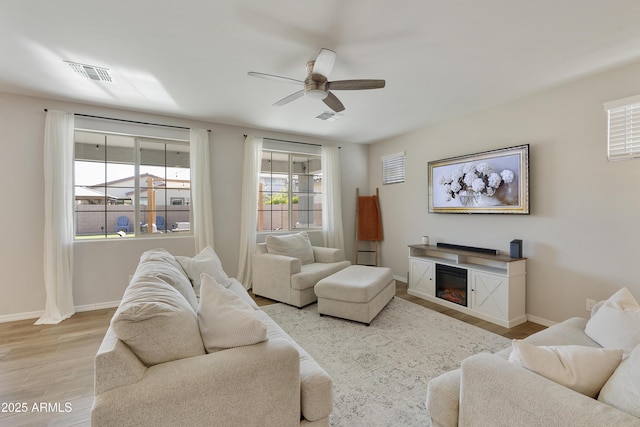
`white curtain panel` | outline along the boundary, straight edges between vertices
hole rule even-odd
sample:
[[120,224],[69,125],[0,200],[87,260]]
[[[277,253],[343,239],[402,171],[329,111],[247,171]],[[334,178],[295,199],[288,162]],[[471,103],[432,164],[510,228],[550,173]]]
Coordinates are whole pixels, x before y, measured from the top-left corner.
[[73,298],[72,279],[73,275],[74,207],[73,171],[74,163],[74,114],[57,111],[48,111],[45,122],[44,151],[45,202],[44,211],[45,215],[44,240],[44,281],[46,294],[45,312],[34,324],[57,324],[75,313]]
[[193,218],[193,228],[196,254],[208,246],[214,247],[213,209],[212,204],[211,178],[210,174],[211,166],[209,132],[203,129],[190,129],[190,158],[191,180],[191,206]]
[[242,186],[241,215],[241,226],[239,259],[237,279],[247,289],[251,289],[252,279],[252,257],[256,250],[258,193],[259,191],[259,176],[261,167],[262,149],[263,142],[262,138],[251,136],[247,136],[245,140],[243,177]]
[[344,238],[342,217],[341,196],[341,184],[340,163],[339,148],[335,146],[322,146],[321,153],[322,183],[322,190],[323,204],[322,208],[323,230],[324,246],[329,247],[336,248],[344,250]]

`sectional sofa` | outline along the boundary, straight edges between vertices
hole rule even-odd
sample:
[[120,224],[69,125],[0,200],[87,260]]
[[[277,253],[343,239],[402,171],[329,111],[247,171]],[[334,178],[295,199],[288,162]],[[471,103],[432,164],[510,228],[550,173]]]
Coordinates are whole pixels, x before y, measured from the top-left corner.
[[91,423],[93,427],[116,426],[328,426],[333,406],[332,381],[328,374],[264,312],[257,306],[240,283],[225,274],[213,249],[208,248],[194,258],[174,256],[161,248],[143,253],[95,358],[95,398],[91,412]]
[[428,383],[426,406],[433,427],[474,426],[517,427],[548,426],[594,426],[640,426],[640,307],[625,287],[608,300],[598,303],[594,308],[590,319],[572,318],[532,335],[522,341],[516,340],[507,348],[495,354],[478,354],[464,360],[460,368],[443,374]]

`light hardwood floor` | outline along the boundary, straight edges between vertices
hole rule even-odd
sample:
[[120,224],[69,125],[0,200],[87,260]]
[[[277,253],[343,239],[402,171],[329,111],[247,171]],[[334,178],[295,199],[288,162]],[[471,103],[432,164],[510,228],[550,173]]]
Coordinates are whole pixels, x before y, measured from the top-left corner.
[[[93,399],[93,358],[116,309],[104,309],[89,312],[79,313],[58,325],[33,325],[35,319],[4,323],[0,323],[0,406],[0,426],[88,426],[90,409]],[[398,283],[397,296],[508,338],[522,338],[545,328],[530,322],[511,329],[503,328],[420,299],[407,294],[405,283]],[[275,302],[259,297],[253,297],[259,305],[267,305]]]
[[[0,426],[89,426],[89,410],[93,401],[93,359],[116,309],[105,309],[88,312],[79,313],[57,325],[33,325],[35,319],[4,323],[0,323],[0,406]],[[41,403],[48,406],[40,408]]]

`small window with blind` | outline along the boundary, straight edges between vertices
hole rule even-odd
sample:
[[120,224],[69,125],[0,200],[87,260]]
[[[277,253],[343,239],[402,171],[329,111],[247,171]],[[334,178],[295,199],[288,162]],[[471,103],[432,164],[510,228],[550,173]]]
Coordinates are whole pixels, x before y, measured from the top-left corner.
[[607,154],[609,160],[622,160],[636,158],[640,157],[640,96],[632,97],[606,103],[604,107],[607,113]]
[[383,185],[389,184],[402,183],[405,181],[405,153],[403,152],[382,156],[382,169]]

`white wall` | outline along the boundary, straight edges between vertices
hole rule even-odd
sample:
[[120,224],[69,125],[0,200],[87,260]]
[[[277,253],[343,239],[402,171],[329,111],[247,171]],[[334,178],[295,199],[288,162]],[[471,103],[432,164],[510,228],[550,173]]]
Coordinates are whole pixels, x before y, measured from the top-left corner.
[[[527,259],[527,312],[531,319],[540,323],[557,322],[572,316],[587,317],[585,298],[604,299],[624,285],[640,300],[640,283],[636,268],[640,230],[637,225],[640,206],[640,160],[608,162],[606,158],[606,115],[603,109],[603,102],[640,94],[640,63],[636,63],[486,111],[431,126],[413,133],[374,144],[370,149],[370,190],[379,185],[385,238],[382,247],[382,262],[393,269],[394,274],[406,277],[408,268],[407,244],[418,243],[421,235],[431,235],[431,243],[443,242],[498,249],[508,254],[510,241],[516,237],[524,240],[523,252]],[[530,216],[428,214],[427,162],[435,160],[527,143],[530,144]],[[381,186],[381,156],[403,150],[407,153],[407,178],[404,184]]]
[[[11,195],[0,212],[0,222],[2,229],[0,248],[0,321],[37,317],[44,310],[45,296],[43,280],[44,181],[43,170],[43,139],[45,116],[44,108],[87,114],[182,126],[211,129],[215,249],[229,275],[234,277],[237,271],[240,227],[239,217],[243,159],[244,133],[261,136],[313,143],[338,144],[342,146],[341,154],[344,214],[343,219],[346,231],[347,255],[352,251],[355,204],[355,188],[367,186],[368,147],[318,139],[180,119],[9,94],[0,93],[0,120],[2,157],[4,161],[0,170],[0,182],[5,184],[4,192]],[[76,242],[74,273],[74,301],[76,306],[83,310],[108,306],[119,300],[142,252],[148,249],[162,247],[177,255],[194,255],[194,242],[192,237],[165,238],[154,238],[83,242]]]
[[345,251],[347,259],[354,263],[355,255],[355,222],[356,200],[356,188],[359,188],[363,195],[368,186],[369,169],[368,160],[369,145],[347,144],[342,144],[342,148],[340,153],[341,159],[342,200],[343,224],[345,236]]
[[[372,195],[379,186],[385,237],[381,250],[381,264],[392,268],[396,276],[407,277],[407,244],[417,243],[420,235],[430,234],[433,244],[438,241],[493,248],[507,252],[512,238],[524,239],[524,255],[528,257],[527,312],[533,320],[555,323],[571,316],[586,316],[585,298],[603,299],[624,285],[640,300],[640,284],[633,269],[640,231],[635,220],[640,210],[640,160],[609,162],[605,159],[606,125],[602,103],[640,93],[640,63],[636,63],[496,108],[422,129],[413,133],[367,146],[341,143],[343,217],[347,258],[354,260],[355,188]],[[43,310],[45,298],[42,266],[43,230],[43,150],[44,108],[212,129],[213,195],[216,248],[229,275],[235,275],[237,267],[242,160],[244,134],[250,133],[277,138],[314,142],[321,140],[159,116],[0,93],[0,123],[3,166],[0,170],[0,181],[9,186],[19,182],[20,191],[8,190],[12,196],[0,213],[2,232],[0,248],[0,321],[20,318],[32,313],[34,317]],[[526,143],[531,144],[531,216],[427,214],[427,161]],[[142,250],[163,246],[176,254],[193,255],[192,238],[161,239],[82,243],[76,254],[74,298],[77,306],[88,308],[119,300]],[[407,181],[402,184],[381,186],[381,155],[406,150],[407,154]]]

